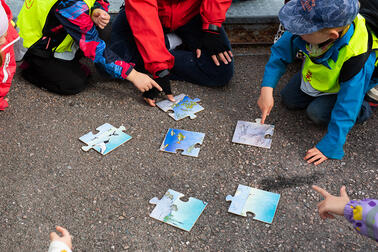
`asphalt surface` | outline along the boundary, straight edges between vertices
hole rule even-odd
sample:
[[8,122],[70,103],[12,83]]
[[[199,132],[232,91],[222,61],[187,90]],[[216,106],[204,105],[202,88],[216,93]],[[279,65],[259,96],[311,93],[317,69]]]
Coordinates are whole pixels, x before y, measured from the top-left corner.
[[[376,198],[378,189],[377,160],[377,113],[366,123],[354,127],[345,146],[346,156],[342,161],[330,160],[316,167],[303,162],[304,153],[318,142],[327,130],[314,126],[301,111],[288,111],[280,104],[279,91],[300,65],[291,66],[277,88],[275,107],[267,122],[276,126],[271,150],[231,143],[231,139],[237,120],[252,121],[260,115],[256,102],[265,64],[268,59],[265,49],[235,50],[235,76],[227,88],[213,89],[182,82],[173,82],[173,89],[176,94],[183,93],[200,98],[204,111],[198,113],[195,120],[187,118],[177,122],[157,108],[147,107],[134,87],[128,82],[110,81],[94,73],[89,89],[75,96],[58,96],[39,89],[25,82],[17,72],[10,94],[10,107],[0,114],[0,251],[47,251],[49,243],[48,235],[57,224],[66,227],[73,236],[74,251],[188,251],[192,250],[227,251],[372,251],[377,249],[377,243],[356,233],[344,218],[322,221],[317,214],[316,205],[321,198],[309,188],[315,183],[336,194],[344,183],[352,199]],[[209,203],[190,233],[186,232],[148,217],[154,206],[148,201],[155,196],[160,198],[170,188]],[[228,213],[229,202],[224,199],[229,194],[233,195],[239,183],[282,194],[281,199],[272,225]],[[82,152],[79,137],[106,122],[116,126],[124,125],[133,139],[104,157],[94,151]],[[165,153],[158,150],[169,127],[207,133],[198,158]]]

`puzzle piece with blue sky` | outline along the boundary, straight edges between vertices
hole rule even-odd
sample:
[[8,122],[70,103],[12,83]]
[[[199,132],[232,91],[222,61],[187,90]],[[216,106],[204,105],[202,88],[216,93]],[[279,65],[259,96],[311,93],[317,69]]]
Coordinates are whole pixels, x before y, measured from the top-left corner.
[[247,217],[247,212],[253,213],[255,216],[252,218],[260,221],[271,224],[273,220],[280,198],[280,194],[278,194],[242,185],[239,185],[236,192],[234,196],[229,195],[226,197],[226,201],[231,201],[231,204],[229,208],[228,212],[238,215]]
[[169,113],[169,117],[170,116],[177,121],[182,119],[186,117],[190,117],[192,119],[196,118],[195,112],[196,113],[201,111],[205,109],[197,103],[201,100],[197,98],[196,99],[192,99],[184,94],[180,94],[180,95],[174,97],[176,102],[172,102],[168,100],[165,100],[157,103],[157,106],[163,110],[165,112],[172,111],[174,111]]
[[181,201],[180,198],[184,196],[183,194],[175,191],[170,188],[160,200],[156,197],[155,197],[148,202],[151,204],[155,204],[156,206],[151,213],[150,217],[171,225],[177,227],[186,231],[190,231],[201,214],[205,208],[207,204],[206,202],[190,197],[188,201],[186,202]]
[[202,144],[204,139],[205,135],[204,133],[194,132],[184,130],[174,129],[170,128],[168,131],[160,148],[161,151],[173,153],[177,153],[177,150],[183,150],[182,155],[185,155],[194,157],[198,157],[199,152],[201,148],[196,148],[196,144]]
[[105,155],[119,146],[124,143],[130,140],[132,137],[122,131],[126,130],[124,126],[116,128],[110,124],[106,123],[97,128],[98,133],[94,135],[91,131],[78,139],[88,145],[87,146],[83,146],[81,150],[88,151],[92,148],[103,155]]

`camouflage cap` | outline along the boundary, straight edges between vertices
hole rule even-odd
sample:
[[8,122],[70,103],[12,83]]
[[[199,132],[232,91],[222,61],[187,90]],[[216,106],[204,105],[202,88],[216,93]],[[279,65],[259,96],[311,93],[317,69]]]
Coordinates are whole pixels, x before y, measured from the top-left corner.
[[358,0],[292,0],[284,5],[279,12],[279,18],[285,29],[294,34],[298,35],[309,34],[320,30],[324,28],[331,28],[340,27],[351,24],[359,12],[359,5]]

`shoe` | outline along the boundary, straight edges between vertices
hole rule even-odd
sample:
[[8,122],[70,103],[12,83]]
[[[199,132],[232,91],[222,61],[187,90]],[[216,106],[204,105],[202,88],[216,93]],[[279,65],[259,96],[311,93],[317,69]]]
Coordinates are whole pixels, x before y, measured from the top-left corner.
[[374,107],[378,107],[378,86],[376,86],[374,87],[367,92],[366,96],[366,100],[369,102],[370,106]]

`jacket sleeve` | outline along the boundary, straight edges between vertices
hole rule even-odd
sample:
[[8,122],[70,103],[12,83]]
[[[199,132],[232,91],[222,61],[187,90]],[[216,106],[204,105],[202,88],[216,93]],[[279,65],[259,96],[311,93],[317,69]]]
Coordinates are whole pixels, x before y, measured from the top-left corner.
[[345,206],[344,211],[344,217],[351,223],[352,223],[357,232],[361,234],[369,237],[377,241],[378,241],[378,199],[365,199],[358,201],[351,201]]
[[125,6],[126,16],[135,39],[137,47],[143,59],[146,70],[153,74],[161,70],[173,68],[174,62],[174,57],[169,52],[165,45],[164,33],[158,14],[158,7],[157,0],[125,0]]
[[52,241],[50,244],[48,252],[71,252],[71,249],[64,243],[60,241]]
[[352,127],[353,127],[359,114],[364,98],[365,94],[367,91],[374,68],[375,56],[375,51],[370,56],[363,69],[348,81],[340,83],[340,90],[337,96],[336,102],[332,110],[331,117],[326,135],[322,139],[316,146],[326,157],[334,159],[341,159],[344,155],[343,146],[345,143],[347,135]]
[[201,6],[200,10],[200,14],[202,18],[203,24],[202,28],[203,30],[207,30],[208,29],[210,24],[217,25],[215,26],[221,27],[223,22],[224,22],[226,17],[226,13],[230,6],[231,6],[232,0],[203,0]]
[[96,2],[95,2],[93,7],[91,8],[93,9],[100,8],[107,12],[108,12],[109,6],[109,2],[106,0],[96,0]]
[[270,87],[275,88],[278,82],[282,76],[285,72],[288,64],[293,62],[295,58],[296,50],[297,50],[293,42],[294,38],[292,34],[288,32],[284,32],[282,36],[271,48],[271,54],[268,62],[265,67],[264,75],[261,87]]
[[66,1],[61,1],[58,5],[56,11],[56,17],[70,36],[71,36],[87,58],[91,59],[94,63],[98,63],[108,74],[115,78],[122,79],[126,79],[128,75],[133,69],[132,65],[124,61],[117,55],[107,47],[104,41],[100,39],[96,28],[89,14],[89,8],[83,0],[68,0]]

